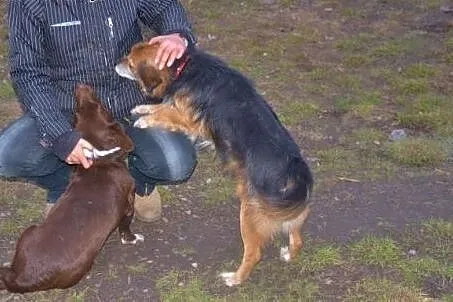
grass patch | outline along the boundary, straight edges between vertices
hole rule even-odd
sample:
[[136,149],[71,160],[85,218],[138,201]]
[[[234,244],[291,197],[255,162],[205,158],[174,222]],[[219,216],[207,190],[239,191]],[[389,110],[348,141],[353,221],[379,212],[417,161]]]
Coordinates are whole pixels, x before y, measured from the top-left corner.
[[354,147],[358,148],[359,150],[368,152],[371,151],[376,151],[381,148],[382,144],[387,140],[387,136],[380,130],[372,128],[364,128],[358,129],[352,131],[350,135],[342,139],[342,142]]
[[358,68],[369,64],[372,63],[372,59],[369,56],[365,55],[348,55],[347,57],[346,55],[343,61],[343,64],[348,67],[353,68]]
[[335,47],[340,50],[344,52],[349,52],[347,53],[363,51],[369,48],[369,44],[376,38],[372,35],[367,33],[361,33],[357,35],[350,38],[347,38],[339,41],[335,43]]
[[206,178],[199,192],[201,198],[206,206],[214,206],[220,203],[224,202],[233,196],[235,186],[235,182],[232,178],[227,175],[221,175],[222,172],[218,172],[220,175],[214,175],[208,178]]
[[[2,198],[0,198],[0,204],[11,209],[12,215],[11,217],[0,219],[0,236],[10,237],[10,238],[19,236],[22,231],[29,226],[40,221],[42,217],[43,206],[45,198],[44,198],[42,190],[31,190],[19,198],[16,194],[15,190],[9,191],[4,189],[4,194]],[[8,184],[4,183],[6,189]],[[22,186],[18,185],[18,190]]]
[[340,250],[338,247],[330,246],[322,246],[316,248],[312,251],[309,252],[303,251],[299,257],[298,263],[302,266],[302,270],[306,272],[313,273],[321,271],[329,267],[333,266],[338,265],[342,262],[341,257]]
[[177,199],[175,194],[169,189],[165,186],[158,186],[157,188],[160,194],[162,202],[166,204],[174,204],[178,203],[178,199]]
[[424,78],[412,79],[413,78],[405,79],[407,78],[396,77],[393,82],[392,85],[395,90],[399,93],[405,95],[420,95],[428,93],[430,89],[430,84],[428,80]]
[[195,249],[191,246],[186,245],[184,246],[180,246],[172,248],[172,252],[177,255],[184,257],[194,255],[197,253]]
[[424,237],[423,242],[426,242],[425,251],[437,259],[451,259],[453,262],[453,223],[443,220],[436,219],[432,219],[422,224],[421,235]]
[[332,82],[340,88],[349,91],[358,91],[362,86],[362,78],[356,75],[345,73],[337,73],[331,80]]
[[446,267],[442,265],[439,261],[432,258],[422,258],[418,259],[414,259],[403,261],[398,267],[402,272],[405,283],[409,285],[417,285],[421,283],[425,278],[435,275],[446,276],[448,272],[447,271]]
[[381,103],[381,97],[379,92],[366,92],[358,96],[348,97],[343,97],[336,99],[334,107],[336,112],[342,114],[348,113],[352,115],[357,117],[366,118],[370,116],[373,110],[377,105]]
[[328,149],[317,151],[317,157],[319,158],[321,166],[325,171],[325,169],[332,170],[346,170],[349,166],[349,162],[356,156],[352,151],[339,147],[333,147]]
[[386,302],[390,301],[407,302],[419,302],[424,301],[420,290],[396,284],[389,280],[385,279],[374,279],[366,278],[357,283],[355,286],[349,289],[344,301],[367,301]]
[[373,265],[381,267],[390,266],[394,266],[401,258],[402,252],[395,241],[389,238],[379,238],[375,236],[369,235],[351,246],[350,249],[351,256],[354,260],[367,265]]
[[406,165],[419,167],[436,165],[446,161],[448,157],[448,154],[443,144],[436,140],[425,138],[408,138],[410,139],[401,140],[387,144],[387,153],[390,159],[398,163]]
[[[277,277],[277,279],[274,279],[274,283],[270,284],[268,279],[267,284],[254,285],[250,283],[245,284],[239,288],[237,293],[225,299],[219,301],[276,301],[282,302],[305,301],[315,301],[317,297],[319,297],[319,286],[314,282],[305,278],[284,278],[285,283],[279,282],[277,280],[283,276]],[[275,285],[276,281],[281,286],[279,291],[272,290]]]
[[281,108],[279,112],[278,116],[282,123],[289,126],[292,126],[304,120],[312,118],[319,114],[321,110],[319,106],[315,104],[311,103],[299,102],[296,101],[289,103]]
[[321,67],[317,67],[311,70],[308,74],[309,79],[313,80],[314,81],[322,81],[327,79],[331,76],[332,72],[328,66],[319,66]]
[[140,263],[133,265],[126,265],[127,271],[132,274],[137,275],[144,274],[148,272],[149,268],[147,263],[145,262],[141,263]]
[[406,47],[400,42],[402,41],[387,41],[382,44],[374,48],[371,53],[372,56],[380,58],[385,57],[391,57],[398,56],[405,52],[406,51]]
[[438,71],[435,66],[434,66],[421,62],[418,63],[410,65],[403,70],[403,75],[404,75],[410,78],[429,78],[437,75]]
[[179,302],[184,301],[193,302],[197,302],[220,301],[203,290],[203,286],[202,281],[198,278],[185,273],[173,271],[160,278],[156,282],[156,286],[158,290],[160,295],[161,301],[168,302]]
[[395,170],[395,165],[389,161],[375,153],[370,153],[358,152],[350,148],[338,147],[333,147],[328,149],[324,149],[316,152],[316,157],[318,157],[320,165],[314,168],[316,174],[317,173],[328,172],[337,174],[338,176],[355,178],[361,180],[373,180],[386,178],[394,174]]
[[12,86],[10,81],[7,81],[5,80],[0,83],[0,98],[3,99],[10,101],[11,100],[15,100],[16,97],[15,92]]
[[442,136],[449,136],[453,135],[453,99],[445,96],[433,95],[423,95],[412,101],[406,101],[404,104],[404,109],[399,113],[397,115],[398,122],[404,127],[411,129],[433,131]]

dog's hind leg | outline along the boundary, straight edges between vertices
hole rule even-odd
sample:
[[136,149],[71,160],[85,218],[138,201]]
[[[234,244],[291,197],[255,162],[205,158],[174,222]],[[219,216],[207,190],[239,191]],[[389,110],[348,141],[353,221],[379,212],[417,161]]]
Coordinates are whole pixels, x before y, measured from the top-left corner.
[[254,204],[250,204],[246,201],[241,202],[240,221],[241,234],[244,246],[244,251],[241,265],[236,272],[225,272],[220,275],[224,280],[225,284],[228,286],[232,286],[240,284],[247,279],[255,266],[261,259],[262,253],[262,249],[269,239],[271,234],[265,231],[260,230],[262,220],[262,216],[257,209]]
[[139,241],[144,242],[144,236],[140,234],[133,234],[130,229],[130,225],[132,221],[134,214],[135,187],[133,188],[129,194],[128,199],[127,211],[126,213],[120,222],[118,227],[122,244],[135,244]]
[[303,246],[303,242],[302,227],[310,212],[308,205],[299,215],[296,219],[290,221],[283,224],[283,227],[288,229],[289,239],[289,247],[282,247],[280,251],[280,257],[282,261],[288,262],[295,259],[298,255]]

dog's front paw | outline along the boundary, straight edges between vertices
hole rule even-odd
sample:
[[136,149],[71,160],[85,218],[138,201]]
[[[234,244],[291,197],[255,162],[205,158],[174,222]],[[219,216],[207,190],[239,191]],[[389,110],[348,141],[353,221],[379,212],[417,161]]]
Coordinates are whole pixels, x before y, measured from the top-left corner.
[[137,106],[131,110],[131,114],[134,115],[143,115],[151,113],[153,105],[139,105]]
[[289,262],[291,261],[291,257],[288,246],[284,246],[286,247],[281,247],[280,252],[280,259],[285,262]]
[[230,287],[238,285],[242,282],[241,281],[237,279],[236,274],[235,272],[224,272],[220,274],[221,279],[222,278],[226,285]]
[[146,117],[142,117],[138,119],[134,122],[134,127],[139,128],[147,128],[151,126]]
[[122,244],[129,244],[134,245],[138,242],[144,242],[144,236],[140,234],[133,234],[134,239],[130,240],[124,239],[126,238],[121,238],[121,240]]

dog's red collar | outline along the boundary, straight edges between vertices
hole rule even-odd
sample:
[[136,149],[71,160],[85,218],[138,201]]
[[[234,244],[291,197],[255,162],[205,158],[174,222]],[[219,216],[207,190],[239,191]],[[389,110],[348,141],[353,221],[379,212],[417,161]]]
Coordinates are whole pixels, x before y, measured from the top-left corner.
[[181,61],[177,67],[176,70],[175,77],[176,79],[179,78],[179,77],[187,64],[190,58],[189,55],[185,55],[181,60]]

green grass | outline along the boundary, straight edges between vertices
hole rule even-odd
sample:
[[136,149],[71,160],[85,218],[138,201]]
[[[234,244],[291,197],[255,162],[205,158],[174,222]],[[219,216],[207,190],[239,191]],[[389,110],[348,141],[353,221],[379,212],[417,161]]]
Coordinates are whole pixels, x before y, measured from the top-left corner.
[[361,128],[353,130],[348,136],[341,139],[342,143],[346,144],[352,148],[356,148],[362,151],[367,152],[375,152],[379,151],[384,143],[388,139],[384,132],[378,129],[372,128]]
[[448,154],[443,144],[437,140],[426,138],[410,138],[398,141],[387,144],[387,153],[390,159],[400,164],[417,167],[437,165],[446,161],[448,157]]
[[360,94],[347,97],[342,97],[338,98],[335,102],[335,110],[337,113],[344,114],[348,113],[356,117],[366,118],[370,117],[373,111],[381,102],[381,97],[380,93],[375,91],[369,92],[361,92]]
[[347,67],[353,68],[357,68],[362,67],[368,65],[372,63],[372,59],[369,56],[365,55],[346,55],[343,60],[343,64]]
[[44,192],[41,190],[33,190],[34,186],[25,186],[28,188],[24,188],[24,194],[20,197],[16,196],[16,185],[18,191],[20,186],[15,184],[13,185],[7,183],[3,183],[3,195],[0,199],[0,203],[4,206],[12,209],[12,216],[14,219],[9,218],[5,219],[0,219],[0,236],[6,236],[4,237],[14,238],[18,237],[23,230],[32,224],[38,223],[42,218],[42,214],[45,202]]
[[395,172],[395,165],[377,153],[375,149],[366,149],[371,151],[367,153],[364,149],[360,150],[356,146],[352,147],[346,146],[348,147],[333,147],[320,150],[316,152],[316,157],[318,157],[320,165],[314,168],[315,173],[321,176],[325,173],[333,173],[340,177],[347,177],[357,179],[361,181],[381,179],[391,177]]
[[417,259],[412,259],[404,261],[400,264],[399,263],[399,268],[402,272],[405,283],[411,285],[417,285],[422,283],[424,279],[431,276],[440,275],[445,276],[447,275],[447,271],[446,267],[442,265],[439,261],[431,258],[419,258]]
[[15,100],[16,94],[15,96],[15,92],[10,82],[5,80],[0,83],[0,99],[9,101],[14,100]]
[[420,302],[424,301],[423,297],[419,289],[406,287],[395,283],[391,280],[385,279],[378,279],[366,278],[359,281],[356,285],[349,289],[344,301],[367,301],[386,302],[390,301],[407,302]]
[[157,188],[160,194],[161,198],[163,204],[177,204],[178,202],[178,201],[175,194],[166,186],[158,186]]
[[320,67],[316,67],[308,73],[308,78],[313,81],[323,81],[329,78],[331,75],[333,71],[327,66],[318,66]]
[[183,257],[185,257],[197,254],[197,251],[192,246],[186,245],[182,245],[173,248],[172,251],[174,254],[179,255]]
[[402,251],[396,242],[390,238],[381,238],[371,235],[364,238],[360,241],[352,245],[350,248],[351,257],[356,261],[363,264],[369,265],[373,265],[381,267],[389,266],[394,265],[400,261],[402,255]]
[[440,260],[445,259],[453,259],[453,223],[447,221],[436,219],[432,219],[423,223],[420,233],[421,238],[418,240],[424,243],[424,252],[430,254],[436,259]]
[[319,272],[327,268],[338,265],[342,263],[342,257],[340,253],[340,249],[338,247],[330,246],[320,246],[307,251],[303,251],[299,257],[298,263],[301,265],[303,271],[310,273]]
[[221,172],[217,172],[218,174],[208,178],[205,181],[201,186],[199,193],[200,197],[205,205],[209,207],[217,205],[226,201],[233,197],[235,192],[235,181],[227,175],[223,175]]
[[431,65],[421,62],[407,66],[404,70],[403,68],[403,75],[408,77],[411,78],[430,78],[435,76],[439,73],[435,66]]
[[304,120],[312,118],[319,114],[321,110],[318,104],[311,103],[307,103],[303,101],[294,101],[287,104],[280,109],[278,116],[282,123],[289,126],[292,126],[297,124]]
[[349,53],[355,53],[357,52],[366,50],[368,48],[370,43],[377,38],[373,35],[368,33],[359,33],[358,35],[343,39],[335,43],[335,47],[339,50]]
[[129,273],[136,275],[142,275],[147,273],[149,269],[149,267],[147,263],[146,262],[142,262],[134,265],[126,265],[126,268]]
[[430,84],[428,80],[424,78],[413,79],[411,78],[408,79],[404,78],[396,78],[392,85],[393,85],[394,89],[400,94],[405,95],[414,95],[416,96],[425,94],[429,92],[430,90]]
[[203,290],[203,283],[199,278],[192,276],[187,273],[173,271],[160,278],[156,282],[156,286],[160,294],[161,301],[166,302],[180,302],[184,301],[191,302],[201,302],[220,301],[213,297]]
[[431,94],[427,95],[423,95],[413,100],[408,100],[403,103],[404,109],[397,114],[397,120],[402,126],[410,129],[435,132],[437,134],[443,136],[453,136],[453,109],[453,99],[447,96]]

